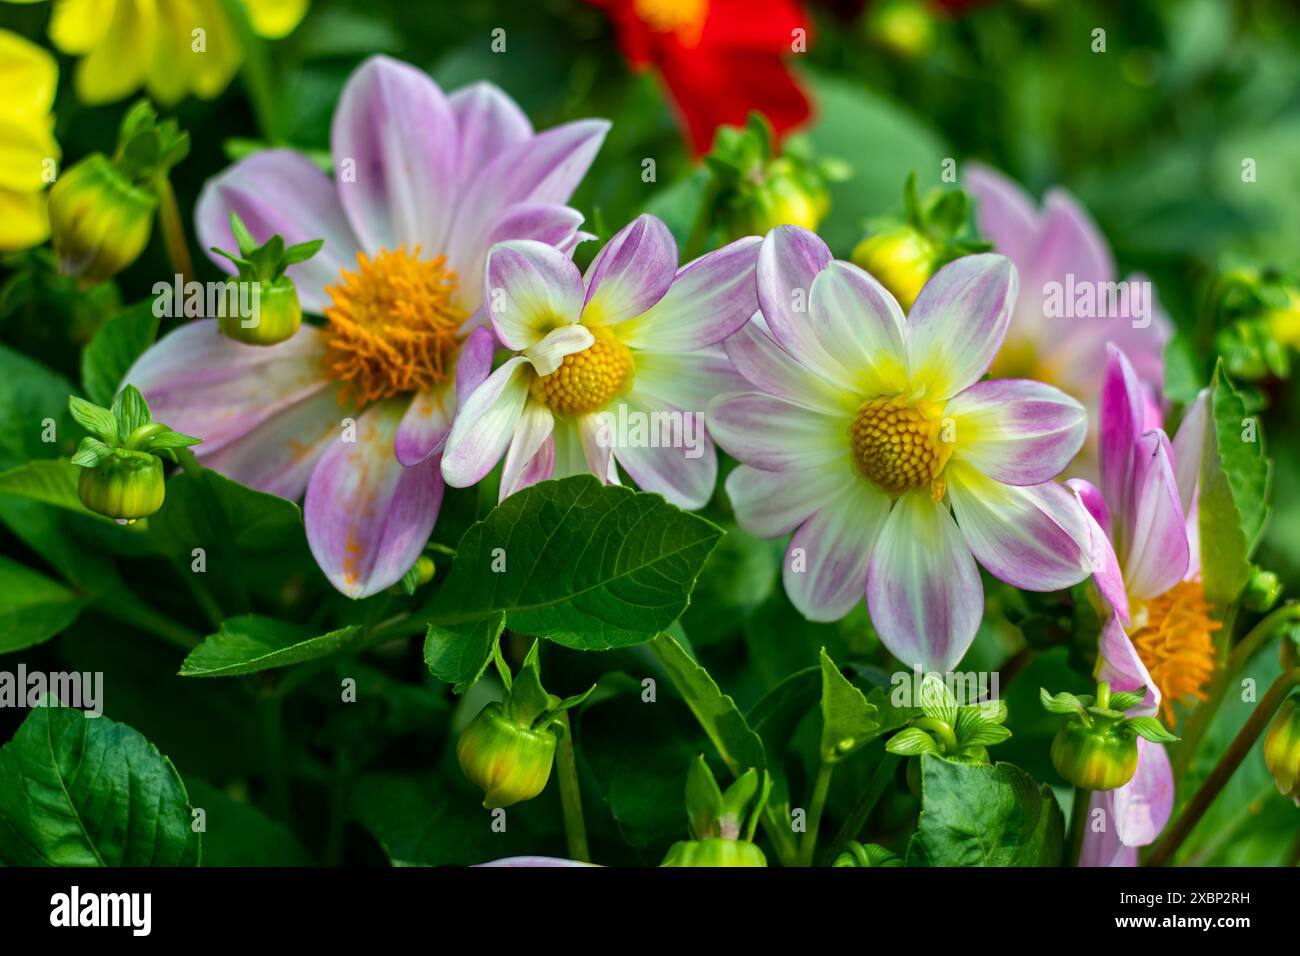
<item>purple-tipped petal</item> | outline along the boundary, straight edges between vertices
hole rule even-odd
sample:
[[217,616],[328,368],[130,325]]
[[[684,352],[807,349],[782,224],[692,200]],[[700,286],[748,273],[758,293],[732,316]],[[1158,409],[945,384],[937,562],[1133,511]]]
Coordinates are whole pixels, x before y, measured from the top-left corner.
[[470,394],[486,380],[491,371],[495,343],[491,331],[484,326],[472,331],[461,348],[456,367],[456,392],[457,408],[462,407]]
[[319,566],[339,592],[355,599],[369,596],[399,581],[419,556],[433,528],[444,490],[436,456],[409,468],[398,463],[392,446],[402,411],[401,404],[389,402],[370,407],[357,422],[355,441],[345,441],[341,435],[330,443],[308,482],[304,506],[308,543]]
[[455,487],[469,487],[487,475],[501,458],[510,443],[527,398],[533,368],[525,357],[517,356],[510,359],[485,380],[466,400],[456,417],[441,460],[442,474],[447,483]]
[[817,235],[801,227],[787,225],[775,228],[764,238],[759,250],[756,274],[758,304],[768,328],[776,342],[799,363],[846,388],[853,387],[839,361],[827,353],[818,337],[810,316],[810,300],[814,280],[832,261],[831,251]]
[[754,288],[754,272],[759,240],[754,236],[733,242],[690,263],[677,272],[671,286],[659,301],[643,314],[619,327],[619,338],[630,347],[662,352],[686,352],[720,343],[747,322],[758,306]]
[[1028,268],[1039,229],[1039,217],[1031,198],[1017,183],[995,170],[977,163],[970,163],[965,167],[964,186],[975,200],[977,221],[980,234],[993,242],[995,251],[1009,257],[1022,273]]
[[[195,229],[200,245],[237,253],[239,247],[230,229],[231,213],[237,213],[256,240],[262,243],[278,232],[289,245],[324,238],[324,247],[309,260],[288,267],[287,274],[295,283],[304,310],[319,314],[332,300],[324,289],[338,283],[342,269],[354,267],[359,244],[340,203],[338,193],[329,176],[306,157],[288,149],[263,150],[234,164],[204,185],[195,210]],[[233,274],[236,268],[228,259],[209,252],[210,259],[225,272]]]
[[568,859],[539,856],[518,856],[506,858],[475,865],[483,868],[494,867],[539,868],[580,867],[593,867],[597,864],[586,863]]
[[872,550],[868,575],[867,597],[871,618],[885,646],[906,665],[946,673],[958,664],[976,635],[985,600],[976,563],[955,521],[945,507],[931,500],[927,489],[906,493],[897,500]]
[[873,395],[897,393],[906,390],[908,378],[904,315],[896,300],[874,277],[850,262],[833,261],[814,278],[810,298],[810,315],[815,333],[826,353],[836,359],[857,395]]
[[549,408],[542,403],[529,400],[517,422],[505,460],[499,492],[499,500],[503,501],[513,493],[550,476],[554,463],[554,447],[551,437],[556,422]]
[[1108,345],[1106,370],[1103,380],[1099,409],[1100,473],[1102,493],[1112,510],[1113,520],[1122,524],[1113,528],[1122,538],[1132,532],[1126,525],[1130,517],[1135,463],[1135,445],[1143,430],[1144,404],[1140,383],[1126,356],[1113,346]]
[[418,393],[412,398],[395,434],[394,449],[397,460],[405,466],[413,466],[428,458],[442,448],[448,436],[454,415],[453,388],[447,383],[432,389]]
[[499,342],[512,350],[522,351],[541,342],[552,329],[576,323],[580,317],[584,293],[581,274],[569,258],[550,246],[531,240],[514,240],[494,245],[488,255],[484,276],[484,300]]
[[488,82],[478,82],[456,90],[447,97],[458,131],[457,167],[463,182],[468,172],[478,169],[485,162],[502,151],[530,139],[533,134],[531,123],[516,103],[498,87]]
[[1208,415],[1209,389],[1202,389],[1195,400],[1187,409],[1172,442],[1172,452],[1180,502],[1185,514],[1189,516],[1196,502],[1200,473],[1203,457]]
[[851,483],[861,482],[861,478],[847,466],[841,469],[825,468],[784,471],[766,471],[739,464],[728,476],[725,485],[738,524],[749,533],[760,538],[776,538],[788,534],[837,496]]
[[1143,702],[1129,712],[1135,715],[1151,715],[1157,712],[1162,699],[1158,688],[1136,650],[1117,614],[1112,614],[1104,624],[1098,647],[1100,662],[1097,674],[1098,680],[1109,683],[1113,691],[1135,691],[1144,687],[1148,690]]
[[204,439],[194,450],[200,456],[207,456],[248,433],[277,412],[324,390],[330,384],[321,372],[326,350],[326,335],[318,329],[304,325],[294,337],[278,345],[262,347],[244,345],[221,334],[216,320],[199,320],[179,327],[147,350],[128,371],[123,381],[135,385],[144,394],[155,419],[178,431]]
[[1007,486],[988,477],[964,462],[952,461],[945,471],[948,493],[958,525],[969,548],[977,560],[996,577],[1016,587],[1033,591],[1055,591],[1070,587],[1085,579],[1092,571],[1092,542],[1088,517],[1073,493],[1053,481],[1025,487]]
[[452,109],[438,86],[424,71],[384,56],[374,56],[367,60],[347,79],[332,124],[331,146],[339,197],[362,247],[370,251],[420,248],[425,256],[438,255],[444,248],[459,194],[458,171],[459,133]]
[[534,240],[553,247],[567,255],[566,248],[579,233],[579,228],[584,220],[582,214],[567,206],[541,203],[520,203],[507,208],[489,236],[489,243],[494,244],[511,240]]
[[849,444],[846,439],[848,423],[810,410],[791,405],[775,397],[755,392],[722,394],[711,402],[707,411],[708,427],[714,439],[735,458],[751,466],[768,470],[802,469],[848,459]]
[[1026,264],[1023,280],[1029,289],[1032,282],[1034,290],[1041,292],[1042,284],[1053,281],[1065,284],[1067,275],[1073,275],[1076,283],[1098,283],[1112,281],[1117,273],[1107,244],[1090,215],[1064,190],[1054,189],[1045,195],[1039,231],[1036,237],[1030,263]]
[[859,481],[844,486],[836,496],[821,506],[795,533],[786,552],[783,569],[784,587],[793,605],[807,618],[814,621],[835,621],[845,616],[864,599],[873,544],[888,518],[891,502],[887,496],[865,482]]
[[721,347],[714,346],[687,353],[669,353],[637,352],[635,359],[636,364],[633,385],[637,393],[702,417],[706,415],[708,406],[714,397],[727,392],[751,390],[751,385],[734,367]]
[[913,386],[925,386],[927,398],[934,401],[946,400],[977,382],[988,370],[1005,337],[1017,296],[1017,272],[1009,259],[993,254],[964,256],[942,267],[923,287],[909,313],[907,343],[908,365]]
[[1021,379],[1002,379],[977,382],[954,397],[945,408],[945,416],[953,421],[956,443],[955,456],[969,463],[990,477],[1007,484],[1034,485],[1054,478],[1070,463],[1083,445],[1087,429],[1087,415],[1082,405],[1059,389],[1033,381]]
[[1077,496],[1086,513],[1091,547],[1091,559],[1094,583],[1103,597],[1115,611],[1125,625],[1130,621],[1129,603],[1120,565],[1106,530],[1110,524],[1109,512],[1099,491],[1087,481],[1080,479],[1073,479],[1063,483]]
[[677,271],[677,247],[672,235],[662,221],[653,216],[642,214],[613,236],[592,262],[585,276],[587,289],[582,321],[589,325],[615,324],[643,314],[661,300],[672,284]]
[[[630,393],[601,414],[602,431],[618,462],[641,489],[662,494],[668,501],[684,509],[696,510],[706,505],[713,493],[717,475],[717,457],[713,443],[705,427],[705,416],[657,398],[634,387]],[[632,422],[625,430],[620,422]]]
[[1191,558],[1185,518],[1180,505],[1168,438],[1160,430],[1143,435],[1137,443],[1134,480],[1134,494],[1122,558],[1126,582],[1130,593],[1145,598],[1151,598],[1163,593],[1185,578]]
[[[1114,804],[1114,791],[1096,791],[1091,793],[1087,809],[1088,823],[1077,865],[1081,867],[1136,867],[1138,862],[1137,848],[1126,846],[1118,837]],[[1099,821],[1099,827],[1093,827],[1093,820]],[[1098,819],[1098,810],[1102,814]]]
[[1172,813],[1174,797],[1174,781],[1171,765],[1164,746],[1139,737],[1137,742],[1139,757],[1136,773],[1129,783],[1115,791],[1113,804],[1117,834],[1123,844],[1131,848],[1152,844],[1164,829]]
[[750,386],[796,405],[834,415],[852,415],[862,400],[856,393],[835,383],[800,364],[773,339],[760,317],[744,326],[726,340],[724,348],[731,361]]

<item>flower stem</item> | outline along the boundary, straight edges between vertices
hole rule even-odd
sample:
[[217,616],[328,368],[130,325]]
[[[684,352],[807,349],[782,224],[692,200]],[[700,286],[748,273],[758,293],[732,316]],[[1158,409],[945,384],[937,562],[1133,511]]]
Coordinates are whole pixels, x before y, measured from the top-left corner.
[[799,865],[806,867],[812,867],[815,857],[815,850],[821,819],[828,794],[830,781],[835,765],[824,760],[820,765],[811,797],[806,831],[800,848]]
[[831,844],[826,857],[831,857],[846,843],[858,837],[884,790],[892,778],[897,767],[903,758],[899,755],[886,752],[877,766],[865,789]]
[[577,861],[587,863],[591,862],[586,833],[573,741],[572,729],[567,712],[561,711],[557,717],[564,730],[557,747],[556,761],[568,851],[570,858]]
[[1063,865],[1077,868],[1081,856],[1087,828],[1088,809],[1091,797],[1091,791],[1081,787],[1076,787],[1074,793],[1074,799],[1071,809],[1070,828],[1065,859]]
[[168,258],[175,273],[181,276],[182,283],[187,282],[193,271],[192,264],[177,201],[169,180],[164,174],[154,178],[154,186],[160,202],[158,211],[159,221]]
[[283,140],[278,127],[274,88],[271,75],[271,67],[264,40],[253,31],[246,12],[237,0],[221,0],[221,4],[238,36],[238,41],[243,53],[242,79],[252,105],[259,130],[263,139],[272,146],[281,145]]
[[1256,707],[1217,764],[1151,854],[1146,865],[1154,867],[1164,865],[1173,857],[1240,765],[1292,689],[1300,683],[1300,666],[1281,673]]
[[1204,701],[1190,715],[1184,728],[1182,739],[1175,752],[1172,765],[1175,780],[1181,780],[1190,766],[1198,746],[1224,699],[1232,680],[1244,665],[1285,625],[1300,618],[1300,603],[1286,603],[1262,619],[1233,647],[1225,665],[1217,674]]

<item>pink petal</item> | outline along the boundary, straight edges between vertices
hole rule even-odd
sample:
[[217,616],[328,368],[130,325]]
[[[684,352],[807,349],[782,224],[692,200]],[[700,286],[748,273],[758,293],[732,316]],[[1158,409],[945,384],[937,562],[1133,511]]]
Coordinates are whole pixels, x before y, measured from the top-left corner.
[[454,414],[454,389],[449,383],[445,383],[435,388],[421,392],[413,396],[396,432],[394,444],[395,456],[400,463],[409,467],[420,463],[441,449],[449,434]]
[[480,327],[471,332],[461,349],[456,368],[456,396],[458,408],[463,406],[468,397],[490,375],[495,344],[491,331],[485,327]]
[[1161,702],[1161,695],[1155,682],[1138,654],[1117,614],[1112,614],[1104,624],[1099,643],[1100,664],[1097,674],[1098,680],[1108,682],[1113,691],[1135,691],[1144,687],[1148,690],[1143,701],[1129,712],[1136,715],[1152,715],[1157,711]]
[[802,365],[779,345],[767,330],[760,317],[744,326],[726,340],[724,347],[728,356],[736,368],[752,387],[796,405],[830,414],[852,416],[861,401],[859,396]]
[[756,272],[758,305],[773,339],[802,366],[818,372],[846,388],[852,388],[852,383],[844,380],[843,366],[826,351],[816,334],[809,312],[812,286],[817,275],[831,263],[832,256],[829,249],[817,235],[799,226],[778,226],[766,235],[760,247]]
[[672,284],[677,271],[677,250],[675,241],[664,223],[656,217],[642,214],[613,236],[592,262],[585,276],[587,288],[583,317],[584,323],[590,325],[613,324],[640,316],[661,300]]
[[[669,502],[688,510],[700,509],[711,499],[717,476],[717,458],[714,446],[705,427],[703,414],[657,398],[634,387],[631,392],[600,415],[605,427],[602,432],[608,439],[615,458],[641,490],[661,493]],[[636,423],[626,429],[619,427],[620,420]]]
[[833,357],[844,370],[841,377],[852,385],[855,394],[863,396],[897,393],[907,389],[908,379],[905,321],[902,310],[891,294],[873,277],[852,263],[832,261],[813,281],[810,297],[810,314],[815,333],[827,355]]
[[1017,281],[1015,268],[1007,258],[992,254],[964,256],[942,267],[923,287],[908,315],[907,355],[912,383],[926,386],[926,397],[935,402],[947,399],[972,385],[985,374],[1004,339],[1016,299]]
[[1079,497],[1085,511],[1089,532],[1094,582],[1102,596],[1114,610],[1124,624],[1128,624],[1130,619],[1129,603],[1120,565],[1105,529],[1110,523],[1109,512],[1098,490],[1088,482],[1081,479],[1072,479],[1063,484]]
[[[1128,522],[1133,492],[1135,444],[1142,431],[1143,401],[1140,384],[1126,356],[1113,346],[1107,346],[1107,364],[1101,392],[1099,416],[1101,490],[1117,522]],[[1122,527],[1114,530],[1125,536],[1129,529]]]
[[944,414],[953,421],[956,441],[955,455],[996,480],[1013,485],[1034,485],[1054,478],[1071,462],[1082,446],[1087,430],[1087,413],[1077,401],[1054,387],[1021,378],[979,381],[947,402]]
[[946,673],[959,663],[976,634],[985,603],[980,578],[973,556],[949,510],[931,500],[927,490],[909,492],[898,499],[872,549],[868,575],[867,596],[871,619],[887,649],[906,665]]
[[1168,822],[1173,810],[1174,794],[1174,783],[1171,765],[1164,745],[1138,738],[1139,759],[1136,773],[1130,782],[1114,792],[1113,804],[1118,837],[1125,846],[1134,847],[1149,845],[1156,840]]
[[484,299],[498,339],[506,347],[520,351],[540,343],[547,333],[560,326],[577,323],[581,313],[584,291],[581,274],[569,258],[552,247],[532,240],[512,240],[494,245],[488,255],[484,276]]
[[706,414],[710,401],[720,393],[750,390],[750,385],[736,370],[721,347],[713,346],[686,353],[659,353],[639,351],[635,356],[634,387],[637,393],[702,416]]
[[1190,553],[1186,523],[1179,500],[1168,439],[1160,430],[1143,435],[1137,444],[1134,476],[1135,492],[1123,545],[1122,557],[1125,577],[1130,593],[1145,598],[1156,597],[1184,579],[1189,565]]
[[572,208],[557,204],[535,203],[519,203],[506,209],[491,232],[489,239],[491,244],[517,239],[526,239],[538,241],[568,254],[564,249],[578,234],[584,217]]
[[441,465],[443,478],[454,487],[468,487],[478,482],[491,471],[508,447],[527,399],[533,369],[524,356],[515,356],[500,367],[469,395],[456,418],[443,453]]
[[550,410],[542,403],[530,400],[526,405],[516,425],[505,460],[499,492],[499,502],[518,491],[550,476],[554,463],[554,447],[551,437],[556,422]]
[[814,621],[835,621],[845,616],[862,601],[866,592],[872,545],[886,522],[891,503],[888,497],[862,480],[845,486],[836,496],[821,506],[794,534],[786,553],[783,569],[783,583],[792,604],[807,618]]
[[533,134],[531,123],[513,99],[492,83],[480,81],[459,89],[449,95],[447,100],[455,120],[458,133],[457,142],[459,148],[456,167],[461,173],[462,181],[466,172],[478,169],[487,159],[512,146],[529,140]]
[[817,412],[791,405],[777,398],[757,392],[722,394],[710,403],[707,413],[709,430],[715,440],[735,458],[754,467],[769,470],[786,470],[816,466],[847,460],[849,455],[848,423]]
[[[1136,849],[1124,845],[1118,837],[1114,804],[1114,791],[1092,791],[1087,809],[1088,817],[1082,848],[1077,865],[1081,867],[1136,867],[1138,862]],[[1098,830],[1094,829],[1098,809],[1103,814],[1099,821],[1102,828]],[[1076,808],[1077,813],[1084,808]]]
[[358,420],[355,443],[336,439],[328,447],[309,480],[303,506],[308,542],[319,566],[337,589],[354,600],[368,596],[398,582],[419,556],[433,528],[444,491],[436,456],[408,469],[395,459],[393,444],[401,413],[401,404],[390,402],[372,406]]
[[977,222],[981,235],[993,242],[995,251],[1009,257],[1022,272],[1027,268],[1038,232],[1038,214],[1032,199],[1017,183],[994,169],[975,163],[968,163],[966,169],[963,185],[975,200]]
[[728,476],[725,485],[738,524],[749,533],[760,538],[774,538],[786,535],[802,524],[814,513],[840,494],[848,485],[861,482],[861,478],[847,466],[841,469],[823,468],[783,471],[766,471],[739,464]]

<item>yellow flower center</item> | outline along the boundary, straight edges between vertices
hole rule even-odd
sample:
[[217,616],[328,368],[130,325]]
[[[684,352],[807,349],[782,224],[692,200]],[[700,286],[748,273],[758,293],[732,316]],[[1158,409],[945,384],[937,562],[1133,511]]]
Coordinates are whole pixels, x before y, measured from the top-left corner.
[[637,17],[653,31],[664,33],[676,32],[680,41],[689,46],[694,46],[699,40],[708,11],[708,0],[634,0],[634,11]]
[[1222,627],[1222,623],[1210,617],[1211,606],[1205,599],[1200,581],[1183,581],[1154,599],[1134,607],[1131,637],[1133,644],[1162,697],[1162,713],[1170,727],[1174,724],[1173,702],[1190,698],[1203,701],[1206,697],[1203,687],[1214,674],[1216,655],[1211,635]]
[[940,475],[952,452],[951,444],[942,441],[942,405],[897,395],[872,398],[861,403],[850,430],[853,460],[860,473],[894,496],[929,485],[935,501],[942,499],[945,487]]
[[625,390],[631,380],[634,365],[630,350],[604,327],[591,327],[595,342],[583,351],[566,356],[558,369],[548,375],[535,378],[531,386],[532,395],[557,413],[572,415],[584,414],[601,409]]
[[450,362],[458,329],[469,313],[453,303],[458,281],[454,272],[446,268],[444,257],[421,261],[418,246],[411,250],[382,251],[372,259],[359,251],[357,272],[342,271],[339,284],[326,289],[333,302],[325,310],[330,332],[327,375],[346,384],[346,390],[359,405],[400,394],[423,390],[446,379],[451,373]]

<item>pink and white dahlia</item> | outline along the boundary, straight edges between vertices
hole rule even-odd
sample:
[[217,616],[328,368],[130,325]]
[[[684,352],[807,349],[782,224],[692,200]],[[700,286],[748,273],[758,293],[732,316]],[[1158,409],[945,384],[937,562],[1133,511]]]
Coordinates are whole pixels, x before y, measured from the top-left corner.
[[991,370],[995,376],[1022,376],[1054,385],[1081,401],[1095,417],[1106,360],[1106,343],[1114,343],[1128,354],[1140,378],[1148,385],[1143,404],[1153,410],[1163,374],[1163,351],[1172,333],[1170,321],[1156,303],[1150,282],[1138,274],[1117,283],[1117,269],[1107,243],[1089,214],[1065,190],[1048,191],[1040,209],[1018,184],[988,167],[970,164],[963,184],[975,199],[979,231],[1016,265],[1022,283],[1006,338]]
[[769,539],[794,531],[784,563],[784,585],[794,605],[811,620],[834,620],[846,614],[866,595],[871,617],[885,645],[907,665],[945,671],[958,664],[976,633],[984,607],[976,560],[997,577],[1025,590],[1057,590],[1084,580],[1092,568],[1085,513],[1073,494],[1051,480],[1075,456],[1085,436],[1085,412],[1079,403],[1056,388],[1028,380],[982,380],[1004,338],[1016,298],[1016,269],[1005,257],[989,254],[960,258],[941,269],[923,288],[907,317],[881,284],[853,264],[836,260],[816,234],[788,225],[769,233],[761,247],[757,270],[760,318],[727,340],[726,351],[752,390],[717,397],[708,408],[709,426],[718,444],[742,462],[725,483],[741,526]]
[[616,234],[594,259],[584,276],[567,256],[542,243],[524,240],[499,243],[489,252],[483,295],[498,339],[515,353],[467,398],[448,439],[441,467],[447,483],[460,487],[477,483],[506,455],[500,490],[501,499],[540,480],[590,472],[609,484],[618,482],[617,461],[637,485],[685,508],[700,508],[711,496],[717,473],[716,451],[704,427],[704,409],[713,394],[742,384],[718,344],[747,321],[756,308],[754,274],[759,238],[741,239],[677,269],[677,246],[666,226],[654,216],[642,215]]
[[581,215],[564,205],[592,161],[609,125],[602,121],[579,121],[536,134],[517,104],[491,84],[476,84],[446,96],[424,72],[385,57],[373,57],[356,70],[346,84],[332,126],[333,178],[300,153],[279,149],[256,153],[207,183],[196,210],[196,228],[203,245],[234,248],[229,219],[236,212],[259,242],[279,232],[289,244],[324,238],[320,254],[289,269],[305,311],[325,316],[325,325],[303,325],[291,340],[268,348],[243,345],[219,334],[216,320],[197,321],[172,332],[142,356],[126,377],[171,424],[205,440],[196,450],[204,464],[250,486],[292,499],[305,493],[306,534],[314,556],[335,587],[352,598],[366,597],[398,581],[419,555],[434,525],[443,493],[439,459],[458,406],[491,370],[492,342],[478,315],[487,250],[501,239],[529,239],[539,246],[568,251],[577,243]]

